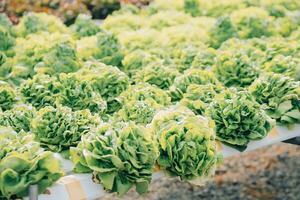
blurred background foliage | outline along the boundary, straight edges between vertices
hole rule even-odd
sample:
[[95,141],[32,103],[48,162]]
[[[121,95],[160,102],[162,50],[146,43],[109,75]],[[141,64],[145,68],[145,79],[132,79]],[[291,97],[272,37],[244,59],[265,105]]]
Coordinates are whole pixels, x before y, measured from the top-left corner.
[[0,13],[6,13],[9,17],[13,23],[18,23],[20,17],[24,14],[28,12],[45,12],[59,17],[67,24],[73,23],[78,14],[83,13],[87,14],[92,15],[94,19],[102,19],[115,10],[119,9],[122,4],[133,4],[139,6],[143,6],[149,4],[150,0],[0,0]]

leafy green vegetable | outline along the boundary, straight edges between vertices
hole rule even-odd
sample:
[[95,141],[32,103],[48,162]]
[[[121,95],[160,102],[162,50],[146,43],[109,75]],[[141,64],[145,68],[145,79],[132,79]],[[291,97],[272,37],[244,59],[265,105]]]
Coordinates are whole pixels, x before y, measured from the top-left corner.
[[114,118],[115,121],[123,121],[127,122],[129,121],[133,121],[140,124],[146,124],[150,123],[156,111],[171,103],[170,98],[165,91],[155,86],[150,85],[145,83],[140,83],[142,84],[132,86],[121,94],[118,99],[121,107],[119,111],[115,113]]
[[128,104],[123,105],[121,109],[114,115],[114,120],[117,121],[122,121],[126,122],[133,121],[137,123],[138,124],[143,124],[145,125],[151,122],[152,118],[153,118],[156,111],[156,110],[153,106],[149,105],[149,103],[145,101],[134,101],[130,102],[126,103]]
[[253,82],[253,84],[248,89],[255,98],[258,103],[262,104],[268,115],[277,121],[283,124],[291,124],[296,123],[300,121],[300,82],[293,79],[284,75],[271,73],[263,74],[260,78]]
[[83,37],[96,35],[97,33],[101,31],[100,27],[90,18],[92,17],[87,15],[81,14],[79,15],[78,15],[76,19],[74,24],[70,27],[75,33],[76,37],[80,38]]
[[122,103],[125,104],[131,104],[133,100],[134,101],[144,101],[155,108],[161,108],[164,106],[170,105],[171,101],[170,102],[170,98],[165,91],[155,86],[150,85],[146,83],[142,84],[140,84],[131,86],[130,88],[121,94],[119,98]]
[[75,146],[79,143],[81,136],[89,132],[92,128],[100,124],[100,119],[96,116],[91,115],[90,110],[82,110],[73,112],[70,108],[66,107],[59,107],[55,108],[51,106],[46,106],[38,111],[35,118],[31,121],[32,131],[36,136],[36,139],[44,146],[53,151],[60,152],[64,151],[68,151],[70,146]]
[[58,43],[53,46],[48,52],[44,54],[42,60],[36,65],[35,66],[35,71],[40,72],[51,74],[60,73],[64,72],[65,73],[74,72],[78,70],[81,66],[75,49],[75,45],[74,45],[70,42],[61,42],[63,43]]
[[252,140],[258,140],[264,138],[271,129],[274,123],[271,118],[267,115],[260,105],[256,102],[254,98],[249,92],[245,91],[238,91],[235,89],[228,89],[217,95],[214,100],[210,105],[208,110],[206,114],[214,120],[216,124],[216,128],[217,138],[221,141],[234,147],[242,151],[246,149],[248,143]]
[[108,110],[109,114],[115,112],[118,108],[115,104],[116,98],[124,91],[128,88],[129,84],[129,79],[127,75],[116,67],[106,65],[102,63],[94,61],[86,63],[84,68],[83,68],[78,72],[80,76],[91,84],[93,89],[98,93],[99,93],[104,100],[107,101]]
[[254,61],[249,57],[242,52],[226,51],[219,51],[217,56],[216,57],[214,65],[212,69],[219,81],[221,81],[225,86],[230,87],[230,86],[243,87],[250,85],[259,75],[259,70]]
[[220,92],[222,88],[211,84],[204,85],[200,85],[192,84],[190,85],[189,85],[185,94],[183,94],[183,98],[181,99],[180,104],[185,106],[192,110],[195,114],[204,115],[209,103],[211,103],[216,95]]
[[[206,45],[205,47],[203,43],[201,46],[202,47],[191,45],[185,46],[181,48],[174,48],[174,50],[172,50],[171,55],[172,61],[173,61],[175,66],[179,72],[183,72],[188,69],[192,66],[194,61],[197,57],[201,57],[201,53],[204,53],[206,49]],[[207,62],[205,61],[203,60],[203,62]]]
[[17,134],[9,128],[5,127],[0,127],[0,192],[0,198],[8,199],[12,199],[24,197],[28,195],[28,189],[30,185],[38,184],[39,193],[42,193],[63,175],[59,162],[51,152],[42,150],[38,143],[33,140],[33,135],[22,133]]
[[1,111],[5,111],[11,109],[16,102],[17,101],[16,92],[14,88],[7,83],[2,81],[0,81],[0,109]]
[[4,27],[7,31],[8,30],[9,33],[13,36],[15,35],[15,31],[14,31],[12,22],[10,20],[7,16],[6,14],[2,13],[0,13],[0,26]]
[[269,16],[268,12],[261,8],[253,7],[250,7],[246,8],[234,11],[230,16],[230,18],[234,27],[236,28],[238,37],[243,38],[249,38],[266,36],[270,36],[274,34],[273,19],[274,21],[273,17]]
[[22,104],[18,104],[20,105],[16,105],[10,110],[6,110],[5,112],[1,112],[0,115],[0,125],[3,126],[9,126],[15,130],[17,132],[23,131],[28,132],[30,131],[31,123],[31,121],[34,117],[36,113],[36,111],[34,107],[28,105]]
[[29,79],[22,83],[20,87],[20,91],[22,99],[27,103],[31,104],[38,109],[39,109],[45,106],[51,105],[55,105],[56,97],[58,95],[59,91],[59,86],[56,78],[54,77],[50,77],[49,75],[41,74],[37,74],[31,79]]
[[271,61],[267,62],[264,64],[264,68],[267,72],[271,72],[283,74],[291,77],[299,81],[300,79],[300,59],[292,57],[293,56],[284,56],[280,54],[275,56],[274,57]]
[[158,164],[161,168],[166,170],[171,176],[178,176],[183,180],[203,179],[213,175],[220,155],[217,153],[215,140],[214,123],[206,118],[194,115],[192,111],[184,107],[174,107],[162,111],[156,114],[151,124],[153,131],[153,133],[157,139],[160,155],[157,161]]
[[196,69],[190,68],[192,69],[187,70],[181,75],[176,77],[174,82],[172,86],[170,88],[170,94],[172,98],[172,101],[178,101],[182,98],[184,93],[186,93],[186,91],[189,85],[193,84],[204,85],[209,84],[213,84],[219,86],[221,85],[213,73],[207,70]]
[[138,50],[133,51],[124,56],[124,58],[122,61],[122,70],[123,70],[130,75],[134,74],[139,70],[143,70],[143,68],[149,65],[154,63],[158,63],[162,62],[162,58],[161,58],[157,55],[151,51],[147,51],[141,50],[138,49]]
[[9,29],[6,28],[0,24],[0,42],[1,40],[0,47],[0,51],[1,51],[6,54],[9,55],[13,54],[11,53],[12,49],[15,44],[15,39],[11,34],[9,30]]
[[62,73],[59,77],[59,86],[58,103],[64,106],[68,106],[74,110],[78,110],[89,109],[92,113],[104,114],[107,108],[106,102],[102,99],[100,95],[93,90],[91,83],[86,80],[82,79],[79,75],[75,73],[71,73],[67,74]]
[[175,69],[168,66],[166,66],[161,63],[157,62],[158,63],[153,63],[146,66],[142,69],[136,72],[134,79],[137,83],[141,82],[145,82],[151,84],[151,85],[155,85],[162,89],[168,89],[173,83],[176,76],[180,73]]
[[146,128],[136,125],[133,123],[126,123],[113,126],[108,124],[101,125],[97,130],[83,136],[77,148],[71,148],[71,157],[74,162],[75,160],[75,171],[87,171],[88,168],[92,170],[96,180],[99,180],[106,190],[113,192],[117,192],[120,196],[124,194],[135,185],[137,192],[141,194],[147,192],[149,184],[151,180],[152,172],[158,153],[151,134]]
[[228,39],[236,36],[236,29],[232,23],[231,18],[227,16],[223,16],[218,18],[215,24],[210,31],[210,43],[212,47],[216,48],[220,47],[221,44]]
[[24,37],[30,34],[35,33],[41,32],[43,31],[51,33],[58,32],[62,33],[66,33],[68,32],[67,28],[63,23],[63,22],[56,17],[52,15],[50,15],[43,13],[29,13],[25,16],[24,16],[16,27],[16,32],[18,36],[23,37]]
[[17,38],[15,48],[14,46],[15,55],[8,65],[9,65],[10,69],[5,75],[7,79],[12,80],[14,84],[19,85],[23,80],[33,76],[38,71],[46,72],[50,73],[69,72],[78,68],[78,63],[74,63],[74,59],[76,62],[76,58],[74,58],[74,42],[71,35],[55,33],[49,34],[51,33],[43,32],[41,33],[28,35],[26,38]]

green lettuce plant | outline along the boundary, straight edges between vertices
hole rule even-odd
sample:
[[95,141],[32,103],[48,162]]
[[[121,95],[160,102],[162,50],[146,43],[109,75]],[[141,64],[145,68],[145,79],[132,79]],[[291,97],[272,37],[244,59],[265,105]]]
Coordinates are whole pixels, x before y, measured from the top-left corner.
[[156,111],[166,106],[171,104],[171,100],[167,93],[163,90],[155,86],[145,83],[139,83],[141,84],[131,86],[118,97],[118,101],[120,105],[120,110],[114,114],[114,121],[133,121],[139,124],[146,124],[150,123]]
[[88,169],[92,170],[94,175],[94,180],[101,183],[105,189],[111,192],[117,192],[120,196],[124,194],[135,185],[137,192],[141,194],[147,192],[151,180],[153,168],[158,154],[156,147],[149,129],[136,125],[132,123],[124,123],[112,126],[113,125],[105,124],[99,127],[95,130],[83,136],[77,148],[71,148],[71,157],[75,165],[75,171],[88,171]]
[[141,100],[138,101],[134,101],[128,102],[122,106],[122,107],[119,111],[115,113],[114,118],[115,121],[122,121],[126,122],[133,121],[138,124],[143,124],[145,125],[151,122],[152,118],[153,118],[156,111],[156,108],[150,105],[149,104],[148,102]]
[[269,73],[264,74],[262,76],[250,85],[249,90],[255,98],[258,103],[262,104],[267,113],[271,118],[276,119],[277,122],[290,125],[296,123],[300,121],[300,82],[288,77],[281,74]]
[[57,102],[63,106],[67,106],[71,108],[76,111],[77,110],[89,109],[93,113],[103,114],[106,112],[107,106],[106,102],[101,98],[100,94],[94,91],[90,82],[81,78],[77,73],[71,73],[67,74],[63,73],[59,77],[59,93],[57,97]]
[[100,121],[99,117],[92,115],[89,110],[82,110],[73,112],[70,108],[58,106],[60,107],[55,108],[51,106],[47,106],[39,110],[36,115],[31,122],[31,130],[35,135],[37,140],[44,146],[48,149],[58,152],[66,151],[67,153],[70,146],[75,146],[79,143],[81,136],[88,133],[95,126],[99,125]]
[[240,9],[233,12],[230,16],[231,21],[237,32],[237,36],[241,38],[250,38],[266,36],[271,36],[276,33],[274,33],[274,18],[268,14],[268,12],[261,8],[255,7],[247,7],[249,8]]
[[64,73],[68,73],[77,71],[81,66],[75,47],[75,46],[72,42],[68,41],[64,42],[63,42],[55,44],[54,46],[49,49],[49,51],[44,54],[42,59],[35,65],[34,70],[38,72],[41,72],[49,74],[56,74],[64,72]]
[[220,158],[220,154],[217,152],[215,140],[214,123],[205,117],[197,116],[190,110],[185,107],[171,107],[171,108],[160,111],[155,116],[151,124],[151,127],[157,141],[160,154],[157,160],[157,164],[169,174],[172,176],[178,176],[183,180],[187,180],[204,179],[213,176],[217,164]]
[[136,72],[134,79],[137,84],[141,82],[148,83],[152,85],[155,85],[160,88],[165,90],[167,89],[173,84],[174,80],[179,73],[176,69],[169,66],[163,65],[162,63],[158,62],[157,63],[153,63],[146,66],[142,69]]
[[57,78],[53,77],[48,76],[50,75],[41,74],[37,74],[31,79],[29,79],[23,82],[19,89],[20,91],[21,97],[24,102],[31,104],[38,109],[39,109],[45,106],[51,105],[55,105],[56,97],[59,93],[59,86],[57,80]]
[[155,52],[137,49],[125,55],[123,60],[122,61],[122,70],[126,72],[127,74],[132,75],[133,75],[140,70],[143,70],[143,68],[154,63],[159,63],[163,62],[162,58],[155,54]]
[[249,57],[242,52],[228,51],[219,51],[216,57],[212,70],[220,82],[221,81],[225,86],[229,87],[231,86],[240,87],[244,87],[250,85],[259,75],[259,69],[256,63]]
[[236,31],[237,31],[232,22],[232,21],[229,16],[222,16],[218,18],[214,25],[209,32],[210,36],[210,39],[209,44],[214,48],[219,48],[223,42],[237,35]]
[[167,93],[163,90],[155,86],[145,83],[144,84],[140,84],[134,85],[130,87],[119,96],[119,101],[121,101],[123,105],[124,104],[131,104],[133,100],[134,101],[144,101],[154,108],[161,108],[165,106],[170,105],[171,101],[171,100]]
[[21,104],[16,104],[11,110],[7,110],[3,112],[0,112],[0,125],[3,126],[9,126],[17,132],[23,131],[28,132],[30,131],[31,124],[31,120],[35,117],[36,112],[35,108],[29,105]]
[[29,186],[37,184],[39,193],[42,193],[63,175],[62,169],[61,171],[59,161],[54,157],[53,153],[46,151],[40,147],[39,143],[34,141],[33,135],[24,133],[17,134],[12,129],[5,127],[0,127],[0,192],[0,199],[14,199],[28,196],[28,192]]
[[[192,66],[192,64],[196,58],[206,51],[206,45],[205,47],[203,43],[200,47],[196,45],[186,45],[182,47],[178,48],[173,48],[171,51],[171,57],[174,64],[173,64],[177,69],[179,72],[183,72],[188,69]],[[204,59],[203,62],[205,62]]]
[[96,35],[97,33],[101,31],[100,26],[97,25],[91,18],[91,16],[83,14],[79,14],[81,15],[78,15],[73,25],[70,26],[70,28],[73,32],[74,31],[76,37],[78,38],[90,36]]
[[211,84],[204,85],[200,85],[193,84],[189,85],[185,94],[183,94],[183,98],[180,100],[180,104],[185,106],[192,110],[195,114],[202,115],[204,115],[207,108],[217,94],[217,93],[221,92],[222,88]]
[[0,24],[0,42],[1,40],[0,47],[0,51],[3,52],[8,55],[11,55],[13,52],[12,48],[14,47],[15,43],[15,39],[11,34],[9,30]]
[[15,56],[10,60],[9,67],[11,68],[7,73],[8,79],[13,81],[17,86],[25,79],[32,77],[38,71],[49,73],[53,74],[63,72],[69,72],[78,69],[79,64],[77,62],[76,54],[74,54],[75,43],[71,36],[67,34],[54,33],[40,32],[42,33],[32,34],[28,35],[26,38],[22,38],[18,37],[16,40],[16,44],[14,48]]
[[16,102],[17,100],[17,95],[15,90],[12,86],[7,83],[3,81],[0,81],[0,109],[1,111],[5,111],[11,109]]
[[215,76],[211,71],[192,68],[187,70],[182,74],[176,77],[173,84],[170,88],[170,96],[172,97],[172,101],[178,101],[183,98],[183,94],[187,92],[186,91],[189,85],[193,84],[204,85],[209,84],[213,84],[219,86],[221,86],[220,82],[219,82]]
[[11,35],[15,36],[15,33],[12,22],[10,20],[5,13],[0,13],[0,26],[4,27],[7,31],[8,30]]
[[262,108],[262,106],[256,102],[254,98],[249,92],[245,91],[239,91],[235,89],[228,89],[215,96],[214,101],[210,105],[206,112],[206,115],[211,117],[215,121],[216,125],[216,129],[217,139],[227,144],[236,148],[241,151],[245,150],[247,148],[247,144],[252,140],[259,140],[265,137],[272,128],[274,124],[274,122],[266,113]]
[[108,109],[108,113],[112,113],[116,111],[120,107],[116,103],[116,98],[124,91],[128,88],[129,84],[129,78],[124,72],[120,71],[117,67],[109,66],[96,61],[86,62],[84,69],[83,67],[78,73],[80,77],[84,80],[88,81],[91,85],[94,90],[95,91],[100,94],[103,99],[107,102]]
[[280,54],[275,56],[274,57],[271,61],[264,63],[264,67],[263,65],[264,70],[268,72],[272,72],[286,75],[291,77],[298,81],[300,80],[300,60],[299,58],[295,58],[291,56],[284,56]]
[[56,32],[63,33],[67,33],[68,31],[67,27],[63,24],[63,22],[56,17],[52,15],[50,15],[43,13],[28,13],[28,14],[21,18],[21,20],[17,26],[15,28],[16,30],[16,34],[20,37],[24,37],[30,34],[41,32],[47,32],[52,33]]

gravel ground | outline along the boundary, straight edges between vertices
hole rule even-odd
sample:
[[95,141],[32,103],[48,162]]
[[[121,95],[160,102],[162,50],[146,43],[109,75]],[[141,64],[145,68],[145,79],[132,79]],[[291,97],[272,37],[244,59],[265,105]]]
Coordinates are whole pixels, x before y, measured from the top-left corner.
[[196,186],[174,179],[166,178],[162,178],[156,181],[152,182],[149,193],[140,197],[136,192],[132,191],[121,198],[116,197],[115,195],[109,194],[103,199],[108,200],[169,200],[200,200],[204,199],[215,200],[294,200],[300,200],[300,146],[280,143],[276,145],[271,146],[225,159],[223,164],[217,172],[214,180],[210,181],[203,186]]

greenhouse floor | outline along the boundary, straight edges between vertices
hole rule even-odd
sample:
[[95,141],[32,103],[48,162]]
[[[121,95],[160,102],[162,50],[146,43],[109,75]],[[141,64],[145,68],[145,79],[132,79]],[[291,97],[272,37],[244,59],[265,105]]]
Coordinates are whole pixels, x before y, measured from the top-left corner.
[[[130,200],[134,199],[139,200],[198,200],[206,199],[213,200],[264,200],[300,200],[300,146],[288,144],[280,143],[277,144],[225,159],[223,165],[217,173],[215,179],[203,187],[199,187],[173,179],[165,178],[160,179],[152,183],[150,189],[149,193],[144,196],[139,196],[133,191],[130,192],[121,199],[126,200]],[[118,198],[114,195],[107,195],[100,200],[117,200]]]

